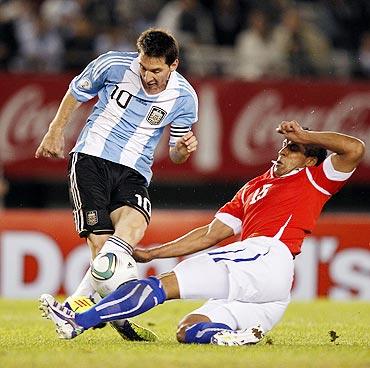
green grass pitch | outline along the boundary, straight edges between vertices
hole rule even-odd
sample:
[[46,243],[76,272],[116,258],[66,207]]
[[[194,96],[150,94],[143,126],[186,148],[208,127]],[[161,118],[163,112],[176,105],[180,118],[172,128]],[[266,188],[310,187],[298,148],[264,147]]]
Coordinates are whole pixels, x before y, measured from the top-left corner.
[[192,367],[196,368],[207,367],[213,368],[250,367],[298,368],[303,367],[327,368],[338,367],[370,367],[370,303],[362,302],[337,302],[321,300],[312,302],[293,302],[289,307],[283,319],[259,344],[254,346],[230,347],[183,345],[177,343],[175,339],[176,322],[201,303],[180,301],[169,302],[135,319],[139,322],[153,329],[161,339],[155,343],[124,342],[113,329],[108,326],[102,330],[88,331],[74,340],[68,341],[57,339],[52,322],[41,318],[36,301],[19,301],[0,299],[0,368],[6,368],[37,368],[41,367],[54,368],[91,368],[95,367],[104,368],[114,367],[121,368],[146,368],[150,367],[163,368]]

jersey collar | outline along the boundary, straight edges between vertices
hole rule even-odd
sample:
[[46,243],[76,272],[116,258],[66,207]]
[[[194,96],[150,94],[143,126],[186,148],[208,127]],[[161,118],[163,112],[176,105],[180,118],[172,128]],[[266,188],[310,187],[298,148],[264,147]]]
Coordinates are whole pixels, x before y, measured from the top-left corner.
[[[304,169],[305,168],[297,168],[288,173],[281,176],[278,177],[281,178],[282,178],[294,175],[298,173]],[[273,171],[275,164],[273,164],[273,165],[270,169],[270,175],[272,178],[276,178],[276,175],[275,177]]]
[[139,63],[138,59],[139,59],[138,57],[134,59],[133,60],[131,63],[130,68],[135,74],[139,75]]

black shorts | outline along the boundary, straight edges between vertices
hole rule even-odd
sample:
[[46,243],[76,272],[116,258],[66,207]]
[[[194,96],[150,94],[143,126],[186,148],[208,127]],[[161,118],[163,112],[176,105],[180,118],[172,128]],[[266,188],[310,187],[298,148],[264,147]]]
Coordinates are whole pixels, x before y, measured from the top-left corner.
[[71,153],[68,167],[69,177],[69,189],[70,199],[73,209],[74,219],[77,231],[81,237],[87,237],[90,233],[99,234],[114,234],[114,229],[110,217],[110,213],[116,209],[126,205],[134,208],[142,213],[149,224],[151,213],[151,204],[148,192],[146,179],[142,175],[132,168],[100,158],[81,153]]

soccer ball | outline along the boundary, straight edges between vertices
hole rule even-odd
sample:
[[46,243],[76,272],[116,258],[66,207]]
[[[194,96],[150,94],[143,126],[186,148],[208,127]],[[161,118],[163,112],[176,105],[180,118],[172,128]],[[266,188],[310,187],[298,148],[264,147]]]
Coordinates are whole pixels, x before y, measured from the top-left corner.
[[128,281],[138,278],[137,266],[135,260],[127,253],[118,251],[113,253],[114,252],[99,253],[93,261],[91,267],[91,284],[101,297],[104,297],[115,290],[122,284]]

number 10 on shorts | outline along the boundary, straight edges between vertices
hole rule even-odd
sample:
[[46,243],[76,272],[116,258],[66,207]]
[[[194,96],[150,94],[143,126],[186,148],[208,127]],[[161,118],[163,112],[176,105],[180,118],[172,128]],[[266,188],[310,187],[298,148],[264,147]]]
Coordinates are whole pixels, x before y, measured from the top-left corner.
[[139,194],[135,194],[136,199],[137,197],[137,202],[138,206],[144,210],[150,217],[151,215],[151,205],[150,201],[147,197],[143,197],[143,196]]

